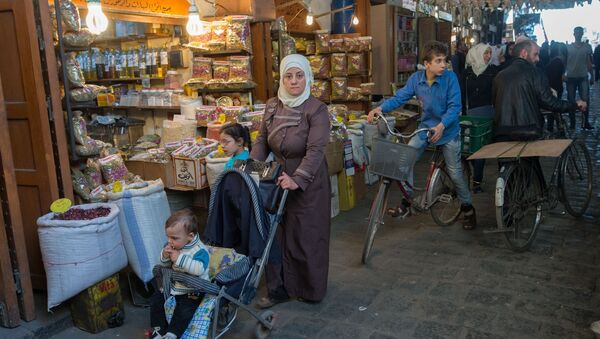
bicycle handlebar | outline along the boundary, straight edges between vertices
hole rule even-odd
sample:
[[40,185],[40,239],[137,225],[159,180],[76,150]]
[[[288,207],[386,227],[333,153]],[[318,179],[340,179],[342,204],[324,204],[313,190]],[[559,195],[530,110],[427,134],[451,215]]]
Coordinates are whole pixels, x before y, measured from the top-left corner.
[[376,117],[378,121],[380,119],[385,122],[386,129],[387,129],[389,133],[395,136],[404,138],[406,139],[411,138],[415,135],[422,132],[427,132],[428,137],[432,134],[431,129],[427,128],[423,128],[417,129],[411,133],[409,134],[405,134],[394,132],[390,127],[382,113],[376,113]]

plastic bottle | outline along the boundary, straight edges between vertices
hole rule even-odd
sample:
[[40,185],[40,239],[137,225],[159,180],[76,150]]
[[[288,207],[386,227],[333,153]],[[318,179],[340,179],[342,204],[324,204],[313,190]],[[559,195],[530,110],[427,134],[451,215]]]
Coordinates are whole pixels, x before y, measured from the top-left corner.
[[165,77],[169,67],[168,62],[168,52],[167,50],[164,46],[160,51],[160,72],[163,74],[159,74],[159,77]]
[[153,49],[152,52],[152,68],[151,66],[152,72],[152,76],[157,77],[158,75],[158,67],[160,56],[159,58],[159,53],[157,49]]
[[152,50],[149,48],[147,48],[145,52],[145,66],[146,75],[151,76],[152,76],[152,66],[151,68],[152,62]]
[[145,52],[143,47],[144,46],[140,47],[137,54],[138,54],[138,62],[137,73],[136,77],[142,77],[144,74],[145,76],[145,69],[146,65],[145,60]]
[[104,59],[102,54],[99,49],[94,49],[93,58],[95,62],[96,78],[98,80],[100,80],[104,78]]
[[109,78],[112,79],[118,78],[116,72],[116,63],[117,65],[116,56],[116,52],[114,49],[110,49],[108,53],[109,63]]

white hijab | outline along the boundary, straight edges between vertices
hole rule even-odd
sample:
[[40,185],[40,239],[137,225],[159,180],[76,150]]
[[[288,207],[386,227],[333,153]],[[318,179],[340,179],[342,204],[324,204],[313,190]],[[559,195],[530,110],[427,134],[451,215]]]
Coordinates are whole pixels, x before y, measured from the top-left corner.
[[[281,61],[280,70],[280,83],[278,91],[278,97],[282,102],[285,105],[292,108],[300,106],[305,101],[308,99],[311,93],[311,86],[313,82],[313,74],[308,59],[300,54],[292,54],[287,56]],[[283,82],[284,75],[289,69],[294,67],[299,68],[305,73],[306,85],[303,93],[298,96],[292,96],[285,88]]]
[[466,59],[466,67],[471,66],[474,73],[477,77],[484,72],[489,65],[491,61],[486,63],[484,62],[484,58],[483,56],[487,49],[492,48],[487,44],[483,43],[479,43],[471,48],[468,53]]

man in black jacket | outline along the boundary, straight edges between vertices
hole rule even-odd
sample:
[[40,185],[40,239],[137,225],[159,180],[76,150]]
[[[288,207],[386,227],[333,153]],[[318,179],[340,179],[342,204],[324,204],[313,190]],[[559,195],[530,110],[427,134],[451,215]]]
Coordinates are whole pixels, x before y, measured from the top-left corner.
[[540,112],[540,107],[555,112],[566,112],[578,108],[583,111],[587,108],[586,102],[581,100],[573,103],[553,97],[547,77],[534,65],[539,61],[539,46],[531,40],[524,40],[515,45],[513,53],[516,59],[505,69],[498,74],[494,80],[492,95],[495,108],[495,141],[524,140],[533,140],[542,137],[543,117]]

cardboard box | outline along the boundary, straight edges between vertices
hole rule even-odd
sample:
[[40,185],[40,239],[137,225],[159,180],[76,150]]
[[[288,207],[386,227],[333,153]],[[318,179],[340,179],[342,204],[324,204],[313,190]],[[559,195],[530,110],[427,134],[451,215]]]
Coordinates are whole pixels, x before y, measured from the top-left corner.
[[126,166],[131,173],[138,175],[145,180],[155,180],[160,178],[163,182],[164,186],[167,188],[174,186],[173,164],[172,160],[166,163],[160,163],[130,160],[125,162]]
[[206,174],[205,159],[203,158],[197,159],[193,159],[182,157],[173,157],[174,169],[173,177],[174,183],[173,189],[202,189],[208,187],[208,182]]
[[350,210],[355,207],[356,203],[355,193],[354,186],[354,175],[348,176],[345,171],[343,171],[338,174],[339,203],[340,211],[346,211]]
[[253,17],[254,21],[274,21],[276,18],[276,9],[274,0],[219,0],[216,9],[215,16],[240,15],[248,15]]
[[344,151],[343,142],[337,139],[331,142],[326,146],[325,156],[327,161],[329,175],[331,176],[335,175],[341,171],[342,171],[344,163]]
[[360,201],[366,197],[367,189],[367,188],[364,175],[365,175],[365,171],[363,170],[357,170],[354,175],[353,178],[354,182],[352,183],[354,184],[355,198],[356,202]]
[[93,333],[98,333],[110,327],[120,326],[123,322],[124,318],[124,310],[122,298],[119,285],[119,275],[115,274],[80,293],[71,300],[70,305],[72,319],[75,326],[83,330]]

